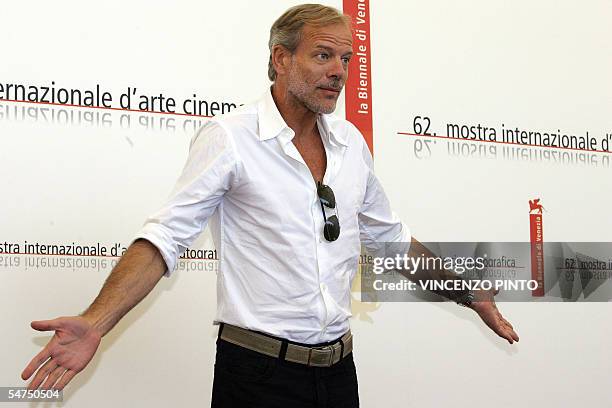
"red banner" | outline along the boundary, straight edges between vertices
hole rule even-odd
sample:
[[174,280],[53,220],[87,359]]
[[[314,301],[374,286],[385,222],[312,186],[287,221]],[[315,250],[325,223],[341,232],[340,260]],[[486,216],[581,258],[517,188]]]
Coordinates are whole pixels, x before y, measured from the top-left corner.
[[543,246],[543,218],[541,213],[537,214],[530,213],[530,231],[531,253],[531,269],[532,279],[538,282],[538,287],[532,291],[532,296],[537,297],[543,297],[545,292],[544,283],[544,269]]
[[343,12],[352,17],[353,25],[353,56],[349,64],[349,73],[345,88],[346,119],[354,124],[361,131],[372,153],[373,151],[372,99],[371,90],[371,61],[370,28],[369,0],[343,0]]

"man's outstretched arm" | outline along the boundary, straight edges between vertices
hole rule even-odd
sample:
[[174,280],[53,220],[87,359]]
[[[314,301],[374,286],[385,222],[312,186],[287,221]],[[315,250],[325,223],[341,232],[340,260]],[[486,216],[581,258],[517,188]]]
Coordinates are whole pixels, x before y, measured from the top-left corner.
[[160,253],[155,246],[148,241],[140,238],[134,242],[122,257],[107,279],[96,299],[82,315],[103,336],[111,330],[121,318],[143,299],[158,283],[166,269],[166,265]]
[[[389,242],[404,243],[411,241],[408,257],[418,257],[422,255],[429,257],[435,256],[428,249],[415,239],[411,239],[408,230],[392,211],[389,201],[378,179],[374,174],[372,156],[366,143],[360,138],[362,142],[362,152],[364,161],[369,169],[365,195],[358,215],[361,241],[374,253],[379,248],[381,243]],[[469,307],[476,311],[485,324],[501,337],[505,339],[511,344],[519,339],[511,324],[504,318],[498,310],[493,299],[496,291],[476,291],[474,300]],[[441,268],[432,270],[409,271],[397,270],[412,281],[429,280],[457,280],[463,278],[450,271]],[[459,294],[448,291],[434,291],[439,294],[456,301]]]
[[165,271],[166,265],[161,255],[155,246],[148,241],[139,239],[132,244],[109,275],[99,294],[89,308],[79,316],[61,317],[52,320],[36,321],[31,322],[32,328],[41,331],[55,331],[54,335],[47,345],[34,357],[21,374],[22,379],[27,380],[36,372],[34,379],[29,384],[28,389],[47,388],[63,389],[69,381],[89,363],[98,348],[101,338],[113,328],[121,318],[143,299],[157,284]]
[[[97,297],[89,308],[79,316],[65,317],[44,321],[36,321],[31,324],[34,329],[42,331],[55,331],[54,336],[41,352],[35,356],[22,373],[22,378],[26,380],[36,373],[28,388],[33,389],[40,387],[62,389],[79,372],[87,365],[97,350],[101,337],[110,331],[122,317],[145,297],[154,287],[167,269],[171,272],[182,248],[188,248],[206,226],[207,221],[222,200],[224,195],[238,179],[238,159],[231,136],[217,122],[209,121],[198,130],[192,139],[186,164],[168,200],[157,213],[150,217],[137,235],[145,238],[134,241],[111,273]],[[148,240],[147,235],[153,238],[164,255]]]
[[[488,290],[480,290],[474,292],[474,299],[468,307],[474,310],[488,327],[501,337],[505,339],[511,344],[520,340],[513,327],[500,313],[495,303],[494,298],[498,291]],[[408,271],[397,270],[409,279],[417,282],[421,281],[434,280],[442,281],[449,280],[462,280],[463,278],[459,275],[443,268],[420,268],[416,271]],[[423,256],[426,258],[431,258],[436,257],[432,252],[416,239],[412,238],[408,255],[410,257],[417,258]],[[442,290],[433,292],[455,301],[463,293],[454,291]]]

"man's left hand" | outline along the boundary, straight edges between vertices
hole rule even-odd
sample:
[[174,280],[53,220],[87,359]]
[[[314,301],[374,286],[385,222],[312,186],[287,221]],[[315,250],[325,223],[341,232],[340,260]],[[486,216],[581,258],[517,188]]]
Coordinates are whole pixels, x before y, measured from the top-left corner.
[[496,290],[481,290],[474,293],[475,298],[469,307],[475,311],[490,329],[494,331],[496,334],[505,339],[511,344],[519,341],[519,338],[513,327],[501,314],[497,308],[493,297],[500,291]]

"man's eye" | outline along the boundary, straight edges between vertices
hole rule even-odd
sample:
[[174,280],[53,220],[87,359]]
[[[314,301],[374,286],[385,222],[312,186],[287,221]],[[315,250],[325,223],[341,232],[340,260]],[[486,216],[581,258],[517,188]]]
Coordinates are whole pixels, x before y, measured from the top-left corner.
[[326,60],[329,59],[329,55],[326,53],[321,53],[317,55],[318,58],[322,60]]
[[343,57],[342,59],[343,63],[348,64],[350,61],[350,57]]

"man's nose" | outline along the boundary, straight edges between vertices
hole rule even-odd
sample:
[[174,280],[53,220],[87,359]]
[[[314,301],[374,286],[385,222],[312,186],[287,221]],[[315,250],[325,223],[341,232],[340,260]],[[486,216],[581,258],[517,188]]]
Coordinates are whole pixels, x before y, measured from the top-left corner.
[[329,69],[328,74],[329,77],[335,77],[341,79],[346,75],[346,67],[341,57],[337,58],[334,58]]

